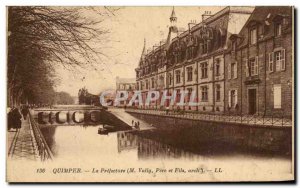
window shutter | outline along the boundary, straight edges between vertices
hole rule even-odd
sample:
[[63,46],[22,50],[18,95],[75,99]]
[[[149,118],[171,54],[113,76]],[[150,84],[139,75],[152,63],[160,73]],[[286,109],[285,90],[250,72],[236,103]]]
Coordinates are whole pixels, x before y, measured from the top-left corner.
[[246,73],[246,77],[249,77],[249,72],[248,59],[245,60],[245,64],[246,70],[245,68]]
[[255,74],[258,75],[259,71],[259,65],[258,56],[256,56],[255,63]]
[[276,109],[280,109],[281,107],[281,85],[274,85],[273,88],[274,86],[273,90],[274,94],[274,100],[273,98],[274,102],[274,108]]
[[282,50],[281,51],[282,55],[281,64],[281,70],[285,70],[286,65],[285,64],[285,49],[284,49]]
[[268,65],[269,72],[273,72],[274,64],[273,65],[274,59],[274,52],[270,52],[272,53],[269,53],[269,67]]
[[228,107],[231,107],[231,90],[229,90],[228,93]]
[[228,67],[228,79],[231,79],[231,62],[229,62]]

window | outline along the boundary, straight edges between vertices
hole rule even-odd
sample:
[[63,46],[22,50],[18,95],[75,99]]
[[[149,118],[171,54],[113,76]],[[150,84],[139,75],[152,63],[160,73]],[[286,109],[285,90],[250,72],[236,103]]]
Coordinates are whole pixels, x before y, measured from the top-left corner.
[[220,102],[221,98],[221,88],[219,84],[217,85],[216,86],[216,101],[219,102]]
[[154,78],[151,78],[151,87],[154,88],[155,86],[155,82]]
[[250,44],[256,44],[257,40],[257,29],[256,28],[252,28],[250,31]]
[[203,54],[206,54],[207,52],[207,44],[208,46],[207,40],[204,40],[203,47]]
[[180,89],[177,89],[176,92],[176,101],[177,103],[180,102],[181,92],[180,94]]
[[187,53],[188,59],[191,59],[193,56],[193,49],[194,48],[190,47],[187,49]]
[[172,74],[170,73],[168,77],[169,79],[169,85],[172,85]]
[[236,41],[233,41],[232,44],[232,51],[235,52],[236,50]]
[[160,76],[160,86],[163,87],[164,87],[164,76]]
[[203,86],[202,88],[201,86],[201,100],[204,101],[208,101],[208,87],[207,86]]
[[281,51],[278,51],[274,53],[275,57],[275,61],[276,71],[282,70],[281,69],[281,63],[282,55]]
[[249,72],[251,77],[252,76],[258,75],[258,57],[257,57],[255,58],[250,59],[249,66],[250,64],[249,70],[250,68]]
[[280,23],[276,23],[275,26],[275,35],[276,37],[281,36],[282,32],[282,24]]
[[187,81],[192,81],[193,77],[193,68],[191,67],[187,67]]
[[230,66],[230,68],[231,70],[230,69],[231,78],[237,78],[237,63],[236,62],[232,62]]
[[202,63],[201,64],[201,78],[207,78],[208,76],[207,72],[208,70],[207,71],[208,67],[208,63],[206,62]]
[[231,102],[230,106],[233,107],[235,107],[236,97],[236,91],[235,90],[231,90],[230,97],[231,97],[230,102]]
[[175,71],[176,81],[177,84],[181,82],[180,79],[181,75],[180,77],[180,70],[176,70],[178,71]]
[[149,84],[147,79],[146,81],[146,89],[150,88],[149,87]]
[[219,76],[220,74],[220,60],[218,59],[216,59],[215,68],[215,76]]
[[280,109],[281,107],[281,85],[274,85],[273,89],[274,93],[274,108],[276,109]]
[[[269,67],[272,66],[274,66],[273,63],[273,58],[275,58],[275,66],[276,71],[285,70],[285,49],[284,49],[277,51],[273,53],[269,54],[270,55],[269,58]],[[273,69],[272,70],[273,72]]]
[[192,92],[192,88],[187,88],[188,92],[188,100],[187,98],[188,102],[190,102],[190,100]]
[[237,95],[238,97],[237,92],[237,90],[229,90],[228,101],[228,107],[231,108],[231,107],[235,108],[237,104]]

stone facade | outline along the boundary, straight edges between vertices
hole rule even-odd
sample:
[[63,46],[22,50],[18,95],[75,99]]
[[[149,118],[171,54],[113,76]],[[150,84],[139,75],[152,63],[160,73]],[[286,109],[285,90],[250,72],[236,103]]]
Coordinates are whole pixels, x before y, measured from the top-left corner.
[[[227,76],[225,82],[225,105],[228,111],[245,114],[272,115],[278,115],[291,116],[292,112],[292,88],[293,74],[292,29],[293,25],[292,16],[292,7],[256,7],[252,14],[239,34],[231,36],[231,44],[227,54],[225,55],[226,69]],[[237,76],[233,76],[232,71],[234,66],[237,70]]]
[[[176,26],[176,18],[174,8],[170,18],[170,25],[168,39],[159,45],[154,47],[152,51],[146,51],[144,47],[139,65],[136,69],[136,79],[137,89],[142,91],[144,101],[148,91],[153,90],[159,91],[168,90],[170,95],[173,91],[187,90],[189,94],[185,99],[185,106],[170,105],[168,101],[163,105],[158,102],[154,102],[149,106],[142,106],[142,108],[160,108],[194,110],[204,112],[222,113],[227,112],[254,114],[281,111],[287,109],[291,112],[292,98],[292,48],[291,21],[292,9],[288,7],[227,7],[212,15],[203,15],[203,21],[197,24],[193,22],[188,24],[188,30],[182,32]],[[276,66],[275,60],[276,56],[279,62],[284,64],[284,69],[271,72],[265,68],[270,64]],[[196,101],[200,105],[194,106],[188,105],[191,90],[196,92]],[[274,37],[275,24],[277,28],[278,23],[282,23],[280,32],[278,36]],[[282,101],[276,100],[276,108],[274,108],[274,98],[279,98],[281,94]],[[249,98],[253,101],[249,107]],[[180,93],[175,100],[179,101]],[[273,62],[269,63],[269,56]],[[278,54],[281,49],[282,55]],[[275,88],[275,97],[273,92]]]
[[[124,78],[116,77],[116,94],[112,97],[115,98],[115,95],[118,95],[118,92],[121,91],[126,91],[128,95],[127,100],[123,101],[125,100],[120,101],[120,105],[119,103],[118,106],[126,106],[129,102],[134,93],[134,90],[136,90],[136,86],[135,79],[133,78]],[[123,93],[122,94],[121,92],[119,97],[125,97]]]

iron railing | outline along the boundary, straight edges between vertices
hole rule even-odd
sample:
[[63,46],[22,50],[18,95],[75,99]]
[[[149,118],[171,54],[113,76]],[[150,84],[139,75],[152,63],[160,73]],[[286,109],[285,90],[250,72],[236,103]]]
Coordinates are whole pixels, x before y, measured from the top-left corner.
[[34,119],[31,114],[32,113],[29,113],[30,121],[30,123],[32,130],[34,138],[37,147],[39,158],[40,156],[41,161],[44,161],[53,159],[53,155],[52,152],[48,146],[48,145],[40,129],[38,124]]
[[291,118],[287,118],[284,114],[281,115],[277,114],[265,116],[261,115],[236,114],[220,114],[206,113],[202,113],[190,111],[165,110],[155,109],[137,109],[129,108],[125,110],[127,112],[140,113],[144,114],[148,114],[161,116],[181,118],[195,120],[210,121],[214,122],[233,123],[252,125],[263,126],[278,126],[291,127],[292,125],[292,120]]

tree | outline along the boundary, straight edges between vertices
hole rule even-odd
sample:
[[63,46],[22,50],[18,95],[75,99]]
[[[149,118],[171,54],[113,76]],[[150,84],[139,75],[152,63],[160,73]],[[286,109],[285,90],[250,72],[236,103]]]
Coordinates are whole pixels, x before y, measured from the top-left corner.
[[70,94],[65,92],[57,92],[56,95],[56,99],[55,103],[58,104],[62,104],[66,105],[70,104],[74,104],[74,100]]
[[[55,81],[53,76],[55,67],[60,66],[70,70],[75,70],[79,67],[93,66],[95,63],[100,62],[104,54],[98,46],[104,45],[105,36],[110,32],[102,27],[101,24],[108,16],[112,16],[117,9],[106,7],[99,7],[95,8],[87,7],[27,7],[22,6],[18,7],[8,7],[8,57],[7,61],[8,71],[8,99],[9,105],[19,104],[22,99],[26,101],[30,100],[34,103],[42,99],[44,100],[50,96],[53,101],[53,88]],[[93,17],[89,16],[93,12]]]

